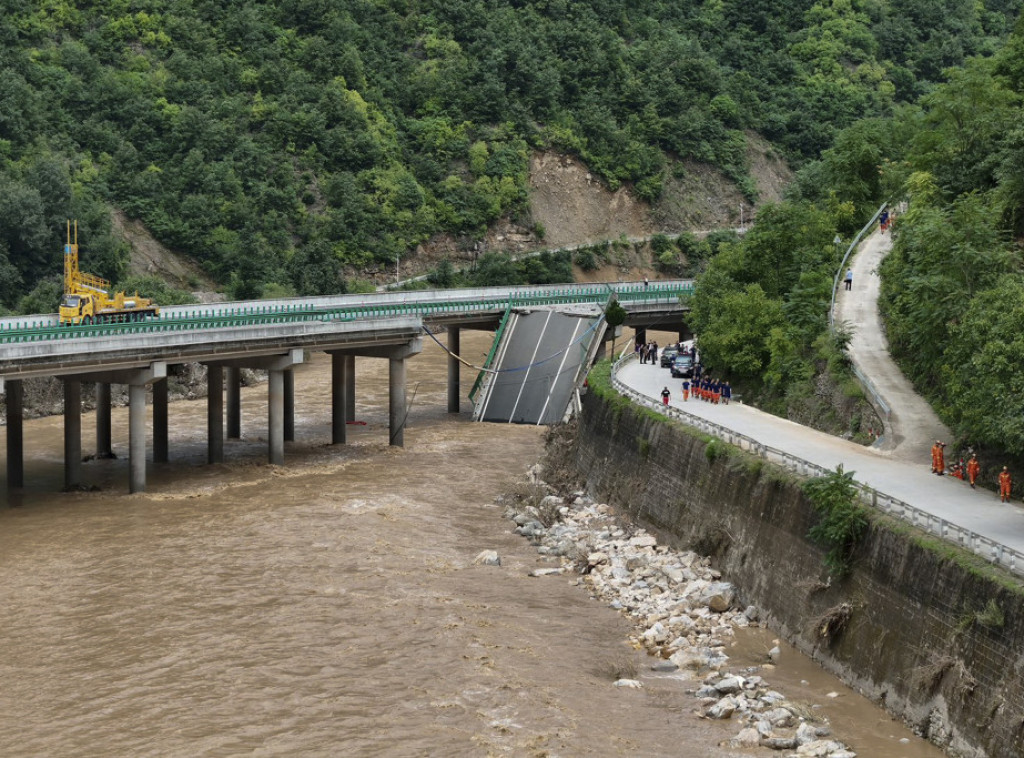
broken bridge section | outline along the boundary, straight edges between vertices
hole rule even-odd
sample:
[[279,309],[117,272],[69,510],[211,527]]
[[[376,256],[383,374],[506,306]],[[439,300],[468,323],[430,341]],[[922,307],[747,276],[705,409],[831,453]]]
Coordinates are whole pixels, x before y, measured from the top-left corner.
[[603,339],[606,327],[602,309],[596,305],[558,306],[510,309],[503,320],[490,355],[473,394],[475,421],[535,424],[552,424],[563,420],[581,385]]

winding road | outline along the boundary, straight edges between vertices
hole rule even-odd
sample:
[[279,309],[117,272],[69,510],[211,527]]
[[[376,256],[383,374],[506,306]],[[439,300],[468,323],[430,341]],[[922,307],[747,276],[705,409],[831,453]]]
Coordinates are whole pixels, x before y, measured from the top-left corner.
[[672,406],[792,455],[831,470],[840,464],[859,482],[957,526],[1024,553],[1024,510],[1019,503],[1003,504],[994,492],[983,489],[971,490],[966,482],[930,473],[930,447],[935,438],[950,439],[950,434],[928,404],[916,394],[890,357],[880,323],[877,306],[879,288],[878,265],[889,249],[890,238],[877,232],[864,240],[852,262],[854,274],[852,291],[839,290],[837,301],[837,322],[845,322],[855,333],[849,350],[854,361],[892,410],[890,430],[881,446],[865,447],[735,402],[730,405],[714,405],[693,399],[683,403],[680,380],[671,378],[669,370],[631,360],[618,369],[616,376],[624,385],[660,404],[662,387],[669,386]]

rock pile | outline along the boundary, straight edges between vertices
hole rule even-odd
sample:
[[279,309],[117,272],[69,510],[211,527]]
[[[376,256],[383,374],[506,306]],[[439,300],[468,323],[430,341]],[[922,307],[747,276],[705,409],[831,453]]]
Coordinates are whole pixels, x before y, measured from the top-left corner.
[[[505,516],[516,524],[515,532],[531,540],[541,555],[560,558],[560,567],[533,570],[532,576],[576,572],[593,594],[630,617],[636,625],[630,642],[660,660],[651,667],[659,671],[691,670],[695,676],[703,673],[702,686],[694,692],[704,718],[739,721],[742,730],[727,744],[732,747],[770,747],[801,758],[855,758],[855,754],[840,742],[830,739],[828,726],[811,724],[802,709],[787,702],[784,696],[770,688],[761,676],[727,672],[726,644],[736,628],[757,624],[758,612],[755,607],[736,608],[737,592],[711,565],[708,558],[658,545],[656,539],[641,528],[628,528],[619,523],[612,508],[577,492],[568,500],[554,494],[524,499],[506,498]],[[534,494],[545,491],[538,466],[529,471]],[[640,681],[622,679],[615,686],[634,688],[642,686]],[[777,648],[768,657],[779,656]]]

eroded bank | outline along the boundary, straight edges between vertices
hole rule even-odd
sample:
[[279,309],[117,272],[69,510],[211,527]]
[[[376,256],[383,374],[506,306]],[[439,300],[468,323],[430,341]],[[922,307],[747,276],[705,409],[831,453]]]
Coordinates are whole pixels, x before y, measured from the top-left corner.
[[884,518],[875,519],[855,550],[853,572],[842,581],[830,577],[823,564],[824,550],[806,536],[817,517],[797,478],[648,411],[637,408],[618,396],[597,377],[584,401],[578,431],[564,458],[580,474],[592,494],[616,504],[660,533],[664,540],[714,555],[717,566],[741,589],[742,599],[769,612],[772,626],[823,665],[912,725],[916,730],[954,755],[998,757],[1024,755],[1024,595],[1013,581],[990,571],[977,559]]

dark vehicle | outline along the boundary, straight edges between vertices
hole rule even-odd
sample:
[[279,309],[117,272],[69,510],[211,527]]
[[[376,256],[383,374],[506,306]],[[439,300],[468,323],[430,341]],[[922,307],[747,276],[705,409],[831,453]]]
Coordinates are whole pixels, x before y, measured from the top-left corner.
[[661,353],[660,362],[660,367],[671,367],[675,358],[679,353],[679,349],[675,344],[664,347]]
[[671,373],[672,377],[681,378],[692,378],[694,373],[694,359],[688,354],[680,354],[675,357],[671,367]]

